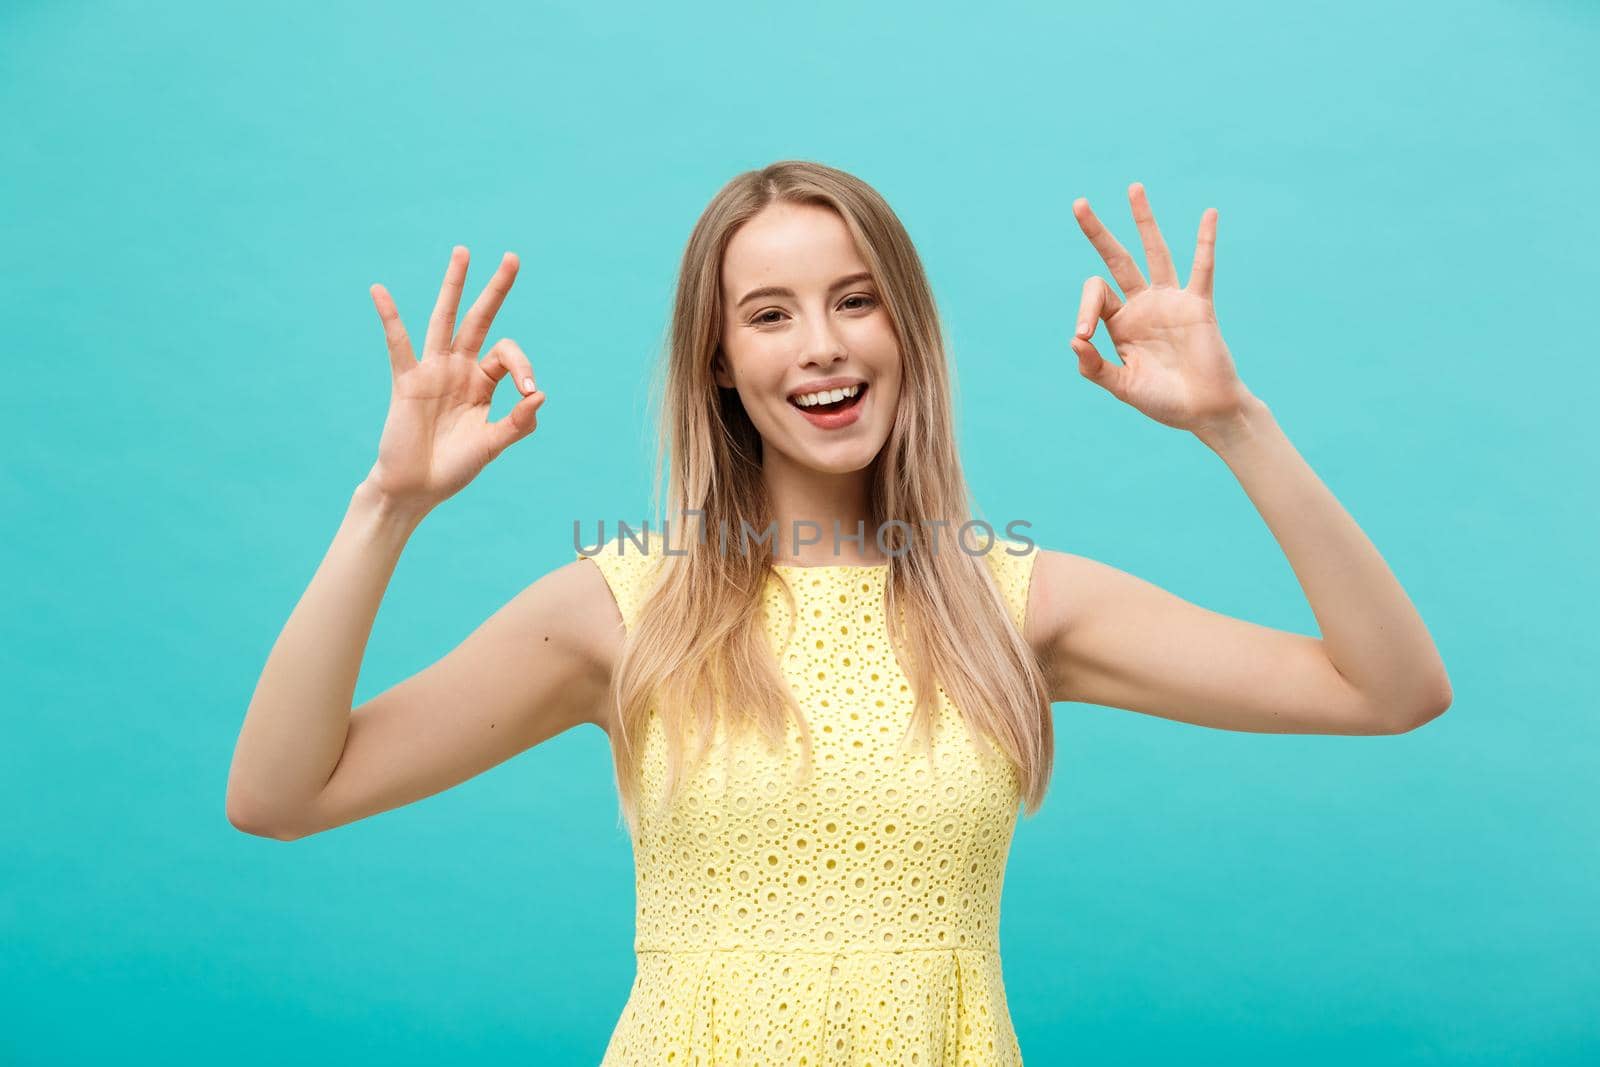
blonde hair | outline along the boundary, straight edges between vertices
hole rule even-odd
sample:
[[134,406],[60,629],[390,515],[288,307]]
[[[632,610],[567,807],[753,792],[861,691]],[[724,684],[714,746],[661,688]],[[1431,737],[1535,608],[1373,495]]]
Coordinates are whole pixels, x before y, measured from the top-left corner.
[[[769,544],[752,551],[719,552],[716,529],[764,531],[773,521],[762,475],[761,438],[733,389],[719,389],[712,375],[722,330],[721,272],[724,252],[737,229],[774,201],[825,206],[841,216],[877,285],[902,350],[901,388],[891,433],[871,468],[869,533],[891,518],[923,531],[943,520],[953,532],[973,517],[954,437],[949,369],[936,306],[918,254],[899,219],[875,189],[848,173],[818,163],[789,160],[737,175],[717,193],[692,229],[680,266],[667,345],[651,389],[661,414],[652,511],[660,516],[660,482],[665,468],[672,527],[686,534],[660,562],[622,649],[612,683],[613,751],[622,811],[631,830],[638,829],[640,752],[652,708],[659,715],[666,739],[665,801],[681,783],[691,727],[701,741],[695,759],[706,755],[720,711],[730,731],[758,728],[773,746],[784,739],[786,716],[795,718],[807,769],[812,755],[811,732],[767,642],[761,598],[773,556]],[[936,688],[941,684],[972,735],[986,735],[1016,769],[1027,815],[1039,810],[1053,763],[1053,735],[1048,693],[1040,665],[1015,625],[985,559],[914,537],[889,539],[885,619],[905,618],[905,630],[890,622],[890,639],[915,696],[910,728],[927,744],[938,712]]]

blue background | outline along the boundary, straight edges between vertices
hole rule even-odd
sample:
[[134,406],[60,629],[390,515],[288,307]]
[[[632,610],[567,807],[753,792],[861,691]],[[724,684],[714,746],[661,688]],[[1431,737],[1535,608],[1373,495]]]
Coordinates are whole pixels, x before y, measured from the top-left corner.
[[596,1063],[632,980],[632,855],[617,819],[604,734],[577,729],[433,799],[290,844],[240,834],[223,815],[228,761],[261,665],[373,458],[388,399],[388,365],[367,285],[384,281],[419,340],[452,243],[473,249],[472,294],[507,248],[525,265],[494,332],[521,340],[549,397],[538,428],[416,532],[382,605],[356,697],[365,700],[435,660],[535,577],[571,559],[571,521],[644,517],[652,440],[644,377],[663,340],[677,259],[696,215],[733,174],[780,158],[814,158],[855,172],[886,195],[919,245],[949,327],[966,469],[988,518],[1030,520],[1035,541],[1115,564],[1213,609],[1310,634],[1316,624],[1277,545],[1224,465],[1195,440],[1152,422],[1080,378],[1067,344],[1083,279],[1105,270],[1069,214],[1079,194],[1136,250],[1125,188],[1143,180],[1185,278],[1201,211],[1220,209],[1216,306],[1242,376],[1384,554],[1432,629],[1455,685],[1451,711],[1410,735],[1359,738],[1233,734],[1097,707],[1059,704],[1055,784],[1042,814],[1019,825],[1006,886],[1002,946],[1012,1015],[1030,1064],[1569,1064],[1600,1059],[1600,839],[1594,663],[1596,102],[1600,9],[1584,2],[1223,4],[738,4],[152,5],[11,2],[0,16],[4,349],[4,743],[0,745],[0,1059],[16,1063]]

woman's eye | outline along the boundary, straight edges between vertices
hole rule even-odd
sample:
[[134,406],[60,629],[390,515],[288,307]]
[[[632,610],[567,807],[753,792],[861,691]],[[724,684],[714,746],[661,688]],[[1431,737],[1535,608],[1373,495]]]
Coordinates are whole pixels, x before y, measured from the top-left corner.
[[[875,298],[866,294],[854,294],[842,300],[841,305],[849,305],[853,301],[865,302],[848,308],[850,310],[860,310],[874,306],[876,302]],[[779,320],[768,316],[784,316],[783,312],[776,309],[770,309],[760,313],[750,320],[751,324],[758,325],[775,325]]]

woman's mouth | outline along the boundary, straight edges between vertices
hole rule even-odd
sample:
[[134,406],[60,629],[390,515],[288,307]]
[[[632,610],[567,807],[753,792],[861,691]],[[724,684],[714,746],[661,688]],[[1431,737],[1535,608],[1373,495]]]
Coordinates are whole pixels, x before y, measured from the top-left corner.
[[[789,403],[798,413],[814,426],[825,429],[841,428],[857,421],[868,387],[865,382],[853,387],[854,394],[807,405],[802,404],[798,398],[789,399]],[[851,393],[850,389],[830,391],[836,396],[840,393]]]

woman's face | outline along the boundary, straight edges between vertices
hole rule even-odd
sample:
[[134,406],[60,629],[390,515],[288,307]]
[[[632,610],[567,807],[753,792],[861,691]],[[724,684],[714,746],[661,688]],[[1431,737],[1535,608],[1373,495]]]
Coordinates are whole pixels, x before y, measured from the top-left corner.
[[[839,474],[859,471],[870,465],[889,436],[900,390],[901,354],[887,310],[842,218],[823,206],[775,202],[736,230],[726,250],[721,273],[723,312],[721,347],[714,369],[718,386],[736,389],[746,412],[763,439],[765,464],[786,461],[814,471]],[[834,386],[855,386],[856,397],[815,405],[815,392]]]

